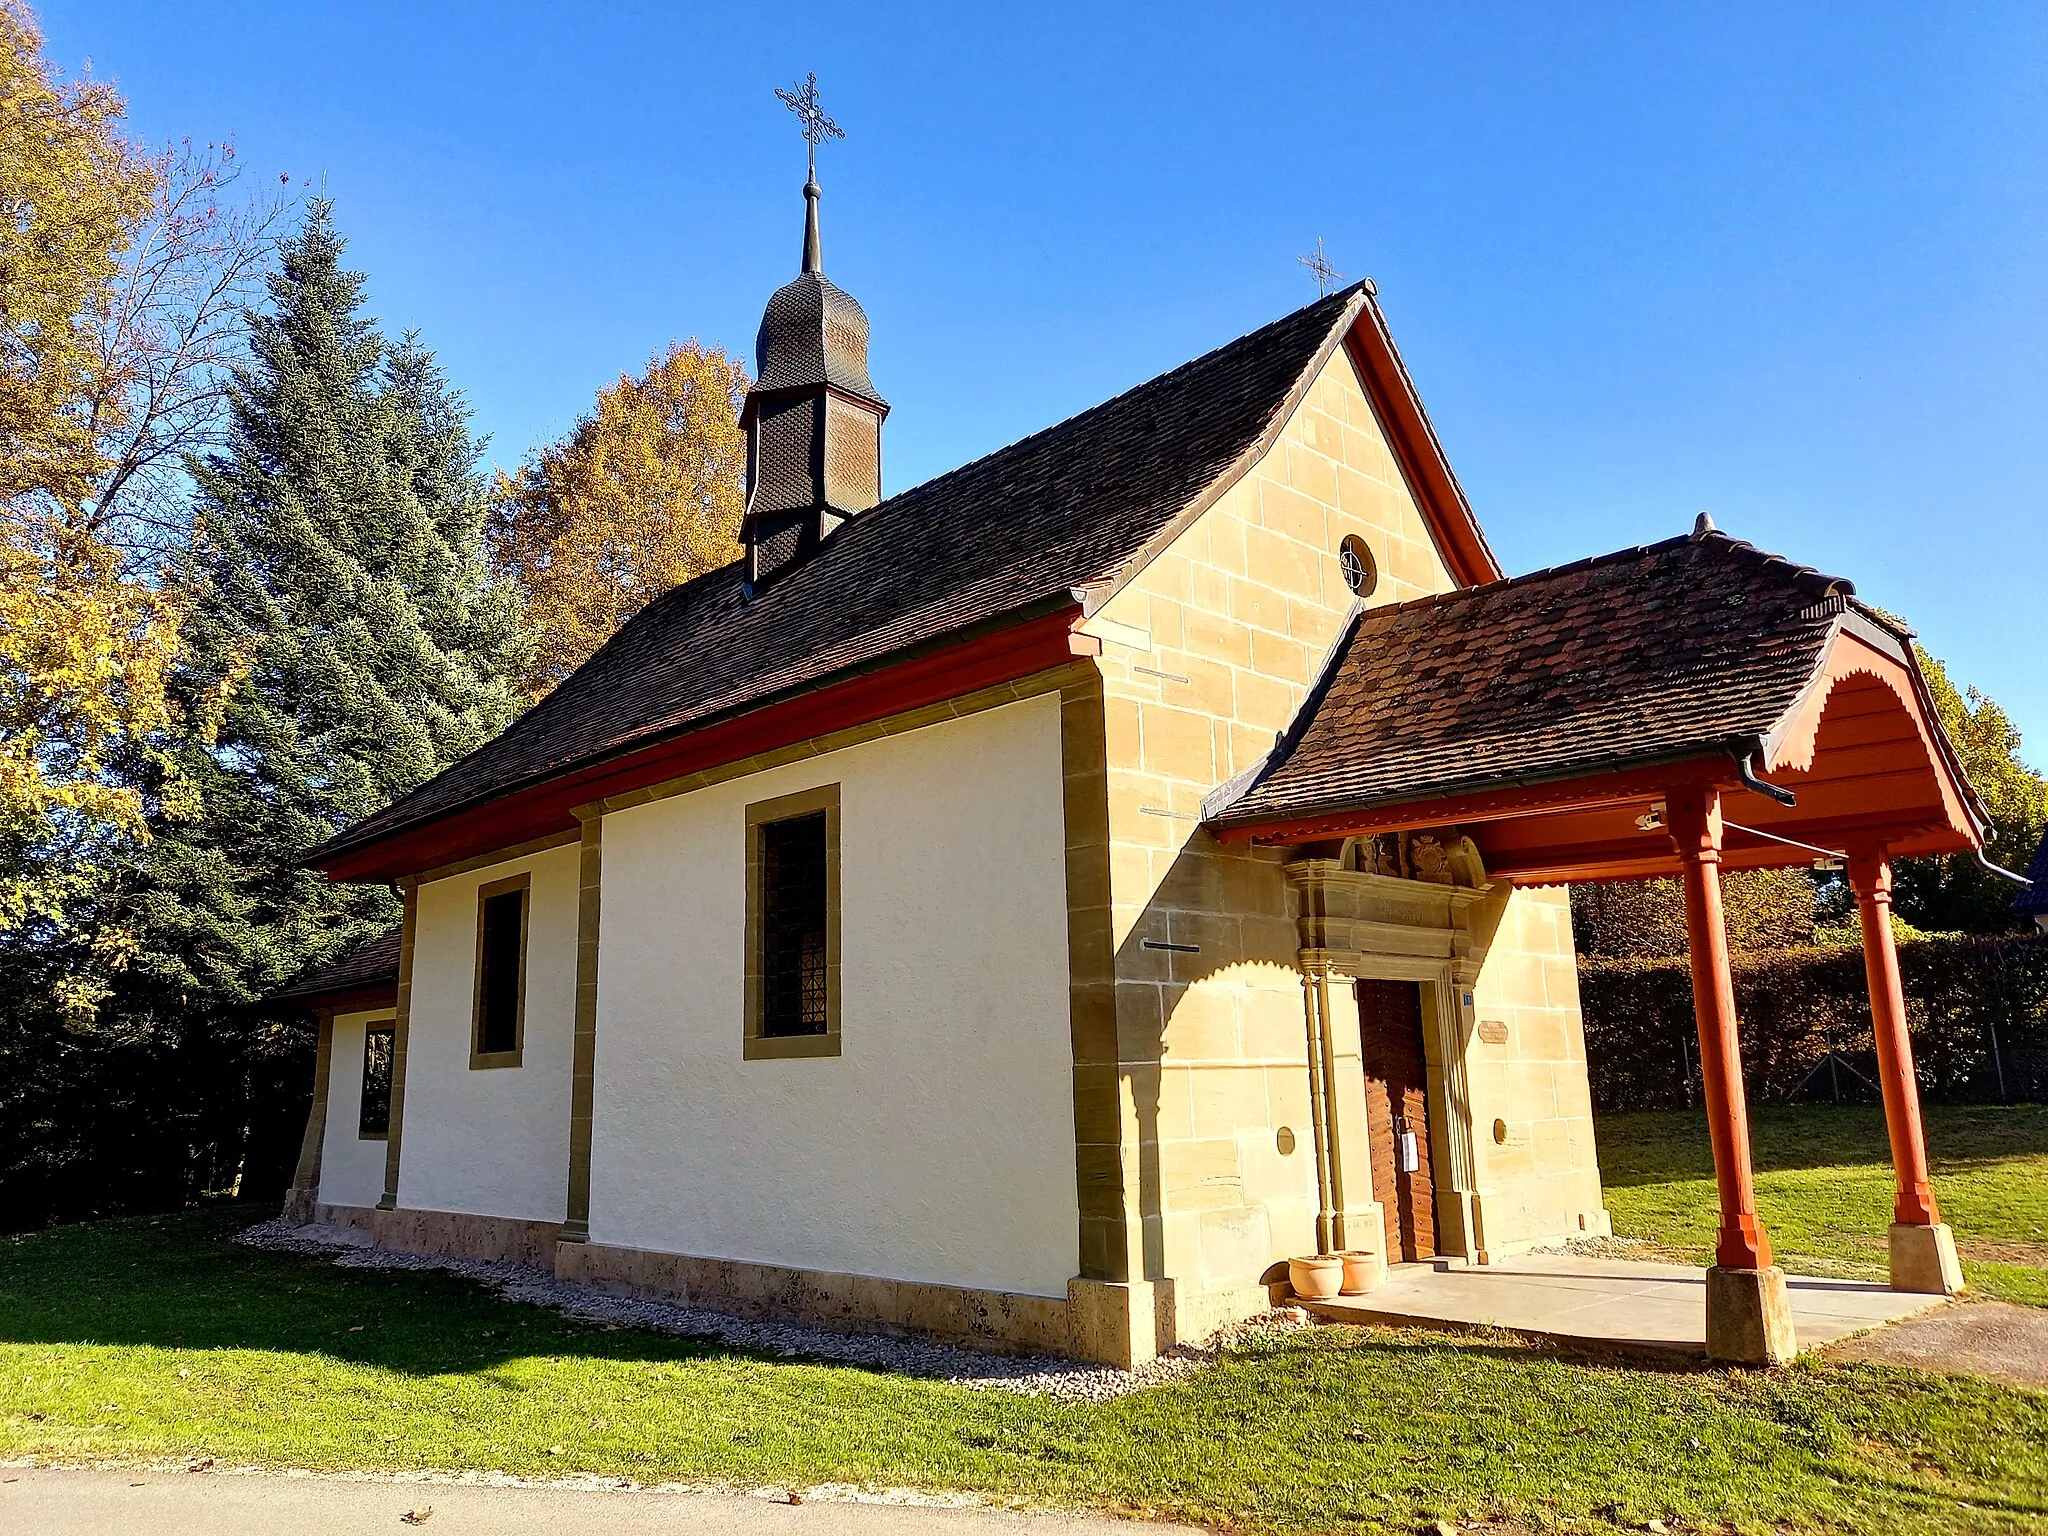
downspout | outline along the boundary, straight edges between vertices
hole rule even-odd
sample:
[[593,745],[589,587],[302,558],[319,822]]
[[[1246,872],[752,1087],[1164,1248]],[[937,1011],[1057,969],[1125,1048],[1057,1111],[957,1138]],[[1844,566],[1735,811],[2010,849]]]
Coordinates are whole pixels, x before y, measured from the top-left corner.
[[[1749,789],[1788,807],[1796,805],[1796,797],[1792,791],[1762,780],[1753,770],[1754,753],[1745,753],[1736,762],[1738,778]],[[1976,862],[1989,873],[2014,883],[2031,888],[2036,883],[2027,877],[1992,863],[1981,846],[1972,850]],[[1804,847],[1810,847],[1782,837],[1774,840]],[[1754,834],[1772,837],[1768,832]],[[1755,829],[1737,828],[1752,833]],[[1816,848],[1815,852],[1828,852]]]
[[1767,782],[1756,775],[1753,766],[1754,753],[1745,753],[1736,762],[1737,775],[1745,787],[1772,800],[1781,805],[1788,807],[1796,805],[1796,797],[1793,791]]
[[1327,1130],[1327,1096],[1323,1041],[1326,1034],[1321,1014],[1327,998],[1326,987],[1321,980],[1323,969],[1318,963],[1304,961],[1302,970],[1307,1038],[1310,1114],[1316,1170],[1318,1209],[1316,1226],[1317,1252],[1324,1255],[1333,1251],[1334,1215],[1332,1196],[1332,1169]]
[[1981,847],[1974,850],[1975,859],[1986,871],[2020,885],[2031,888],[2036,882],[2028,877],[2002,867],[1990,861]]

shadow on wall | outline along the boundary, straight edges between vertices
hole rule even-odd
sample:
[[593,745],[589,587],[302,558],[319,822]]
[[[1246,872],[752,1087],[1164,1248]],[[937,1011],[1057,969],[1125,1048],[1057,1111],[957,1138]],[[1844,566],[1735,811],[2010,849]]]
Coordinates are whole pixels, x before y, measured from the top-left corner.
[[[1142,1226],[1141,1275],[1105,1274],[1096,1278],[1160,1280],[1170,1277],[1164,1243],[1168,1205],[1161,1159],[1162,1087],[1175,1018],[1197,987],[1221,981],[1237,984],[1247,1005],[1263,994],[1272,1019],[1240,1016],[1238,1051],[1264,1064],[1277,1059],[1273,1048],[1247,1049],[1246,1035],[1255,1027],[1288,1057],[1285,1070],[1299,1075],[1303,1117],[1307,1117],[1307,1021],[1302,994],[1297,898],[1285,875],[1283,850],[1254,847],[1239,853],[1199,830],[1178,855],[1116,950],[1118,1085],[1129,1096],[1136,1122],[1138,1187],[1134,1204]],[[1473,955],[1484,957],[1507,910],[1504,885],[1496,897],[1475,905],[1470,914]],[[1317,1201],[1313,1128],[1304,1120],[1293,1124],[1302,1193],[1312,1222]],[[1357,1009],[1349,980],[1332,980],[1332,1010]],[[1458,1021],[1457,1050],[1467,1049],[1472,1019]],[[1273,1270],[1243,1276],[1243,1285],[1263,1283]],[[1429,1038],[1431,1066],[1438,1066],[1436,1040]],[[1105,1157],[1100,1171],[1122,1170]],[[1275,1116],[1265,1130],[1278,1132]]]

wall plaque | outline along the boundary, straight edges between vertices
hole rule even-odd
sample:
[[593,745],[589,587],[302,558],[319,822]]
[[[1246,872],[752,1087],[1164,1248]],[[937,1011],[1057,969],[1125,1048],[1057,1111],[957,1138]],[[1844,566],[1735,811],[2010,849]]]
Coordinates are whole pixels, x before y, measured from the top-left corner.
[[1491,1019],[1480,1021],[1477,1027],[1478,1036],[1485,1043],[1498,1045],[1506,1043],[1508,1036],[1508,1028],[1505,1022]]

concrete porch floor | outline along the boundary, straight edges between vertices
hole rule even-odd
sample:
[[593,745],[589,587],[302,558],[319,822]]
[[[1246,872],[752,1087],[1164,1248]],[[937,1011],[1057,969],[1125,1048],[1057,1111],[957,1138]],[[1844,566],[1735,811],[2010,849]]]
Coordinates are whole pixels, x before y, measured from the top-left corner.
[[[1383,1285],[1364,1295],[1300,1303],[1325,1320],[1457,1327],[1494,1326],[1571,1342],[1654,1349],[1705,1355],[1705,1270],[1685,1265],[1562,1254],[1530,1254],[1483,1266],[1443,1260],[1395,1264]],[[1797,1343],[1803,1351],[1944,1305],[1940,1296],[1895,1292],[1876,1282],[1787,1275]]]

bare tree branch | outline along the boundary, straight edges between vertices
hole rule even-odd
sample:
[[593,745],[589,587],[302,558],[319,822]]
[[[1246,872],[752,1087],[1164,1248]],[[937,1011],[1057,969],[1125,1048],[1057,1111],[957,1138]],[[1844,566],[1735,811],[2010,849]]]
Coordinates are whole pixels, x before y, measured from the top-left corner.
[[155,162],[158,184],[150,218],[137,232],[122,265],[122,274],[98,320],[100,355],[89,425],[104,465],[96,493],[81,510],[82,530],[138,556],[182,543],[190,532],[182,493],[185,458],[223,442],[232,369],[245,355],[244,309],[257,294],[290,203],[281,190],[244,200],[229,196],[243,175],[232,143],[198,145],[188,138],[163,150]]

